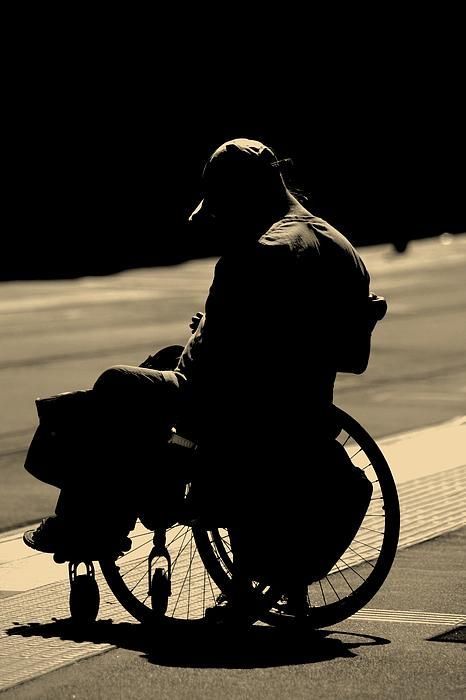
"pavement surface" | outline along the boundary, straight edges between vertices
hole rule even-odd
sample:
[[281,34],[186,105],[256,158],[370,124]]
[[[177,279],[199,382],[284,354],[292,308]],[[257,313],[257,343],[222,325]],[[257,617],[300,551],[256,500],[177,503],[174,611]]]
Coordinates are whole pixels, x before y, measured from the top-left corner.
[[66,390],[88,387],[105,367],[117,363],[136,364],[160,346],[183,341],[191,314],[201,308],[211,279],[213,261],[199,261],[161,270],[137,270],[109,277],[67,281],[7,283],[0,285],[0,315],[4,330],[0,352],[0,388],[2,395],[2,423],[0,431],[0,530],[0,684],[5,698],[122,697],[205,698],[316,697],[459,698],[465,696],[464,649],[466,619],[465,586],[466,359],[465,288],[466,235],[414,242],[405,256],[392,256],[388,245],[361,250],[372,276],[372,289],[388,298],[390,313],[375,331],[371,367],[361,378],[343,374],[337,385],[335,402],[357,418],[377,439],[390,464],[398,486],[401,505],[400,550],[388,580],[367,607],[348,620],[308,638],[260,625],[240,638],[222,633],[182,630],[149,634],[129,617],[102,583],[99,623],[78,631],[68,623],[66,567],[53,565],[49,556],[36,554],[21,545],[21,523],[34,522],[52,510],[57,491],[35,481],[20,468],[36,421],[33,399]]
[[[265,626],[256,626],[239,637],[226,632],[181,629],[150,633],[119,611],[104,609],[100,622],[88,628],[77,629],[68,623],[64,587],[49,585],[46,590],[7,599],[14,607],[5,631],[8,643],[16,647],[16,655],[2,673],[5,690],[1,697],[10,698],[238,698],[304,698],[310,695],[320,698],[464,698],[466,678],[464,660],[466,617],[464,604],[466,527],[416,546],[400,551],[388,580],[367,609],[337,625],[314,635],[304,635]],[[32,681],[14,685],[23,680],[18,671],[25,668],[24,658]],[[1,612],[2,628],[5,624],[6,611]]]

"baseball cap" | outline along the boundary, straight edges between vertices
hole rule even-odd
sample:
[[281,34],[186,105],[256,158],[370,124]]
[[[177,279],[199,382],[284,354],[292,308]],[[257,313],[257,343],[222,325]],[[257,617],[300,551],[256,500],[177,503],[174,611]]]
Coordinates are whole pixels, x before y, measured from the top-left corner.
[[212,214],[212,201],[218,193],[229,191],[235,191],[241,188],[256,188],[271,178],[276,179],[281,177],[279,168],[280,164],[271,148],[256,140],[242,138],[238,138],[226,142],[217,148],[206,163],[203,173],[203,183],[204,197],[190,216],[189,220],[208,217]]

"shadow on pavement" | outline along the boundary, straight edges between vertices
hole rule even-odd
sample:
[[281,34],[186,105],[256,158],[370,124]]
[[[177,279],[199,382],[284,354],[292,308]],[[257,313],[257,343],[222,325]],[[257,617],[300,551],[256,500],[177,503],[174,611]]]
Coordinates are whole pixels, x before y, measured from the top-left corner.
[[7,634],[28,637],[58,638],[76,642],[108,643],[122,649],[142,652],[149,662],[162,666],[202,668],[251,668],[316,663],[339,658],[357,658],[354,650],[360,647],[390,644],[390,640],[375,636],[341,632],[323,631],[301,634],[297,630],[258,626],[239,632],[224,628],[208,627],[203,624],[196,625],[162,626],[150,629],[139,624],[125,623],[113,624],[111,620],[97,622],[88,626],[78,627],[67,618],[46,624],[35,623],[13,627],[7,630]]
[[456,627],[441,634],[429,638],[428,641],[447,642],[466,643],[466,625],[462,626]]

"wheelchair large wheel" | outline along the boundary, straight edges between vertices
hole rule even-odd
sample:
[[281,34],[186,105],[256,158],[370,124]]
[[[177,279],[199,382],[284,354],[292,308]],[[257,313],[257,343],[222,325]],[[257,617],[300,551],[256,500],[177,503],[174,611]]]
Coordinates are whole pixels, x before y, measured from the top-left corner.
[[[380,449],[371,437],[357,421],[340,409],[336,408],[336,417],[340,431],[337,439],[345,448],[354,465],[362,469],[373,484],[372,497],[364,519],[352,542],[327,576],[309,585],[307,591],[308,615],[299,622],[314,628],[330,626],[344,620],[366,605],[381,587],[391,568],[397,550],[400,518],[398,497],[394,481],[388,465]],[[219,588],[227,590],[233,564],[227,530],[200,530],[195,533],[198,549],[211,576]],[[270,609],[260,618],[273,625],[288,625],[296,622],[296,617],[290,612],[286,594],[254,582],[258,592],[264,593],[264,600],[273,601]],[[287,567],[286,555],[281,555],[283,570]],[[313,533],[309,533],[309,547],[311,551]],[[303,552],[303,557],[312,557],[312,551]],[[264,523],[264,536],[266,536],[266,527]],[[329,503],[329,511],[333,506]]]
[[[345,448],[354,465],[363,469],[374,486],[368,510],[354,539],[328,575],[308,586],[309,614],[304,623],[313,628],[330,626],[350,616],[367,604],[380,588],[389,572],[396,553],[399,531],[399,507],[396,489],[388,464],[374,440],[357,422],[338,407],[336,413],[340,430],[338,439]],[[227,596],[230,589],[233,561],[227,528],[211,529],[175,525],[167,531],[167,546],[172,559],[172,591],[165,620],[202,621],[206,607],[214,605],[222,594]],[[110,560],[100,562],[101,568],[109,586],[121,604],[137,619],[143,622],[157,622],[160,618],[152,611],[148,586],[148,559],[152,546],[152,533],[139,524],[132,535],[133,549],[116,561]],[[266,582],[254,581],[252,585],[262,602],[263,620],[274,625],[287,625],[295,623],[296,617],[288,611],[286,595],[268,586]],[[287,565],[286,556],[282,555],[284,571]],[[312,533],[310,533],[308,546],[312,548]],[[310,552],[303,552],[303,556],[311,557]]]

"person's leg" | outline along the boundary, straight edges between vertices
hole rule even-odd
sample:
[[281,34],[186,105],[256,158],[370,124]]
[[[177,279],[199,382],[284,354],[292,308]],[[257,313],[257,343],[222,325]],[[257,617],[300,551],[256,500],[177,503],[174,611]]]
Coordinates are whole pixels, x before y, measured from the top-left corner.
[[177,414],[180,397],[180,384],[184,379],[174,372],[121,366],[116,366],[105,371],[97,380],[94,386],[96,410],[96,428],[94,436],[93,460],[96,465],[94,502],[97,506],[97,519],[115,523],[120,522],[127,528],[127,519],[134,521],[140,497],[156,486],[158,473],[163,469],[164,450]]
[[228,528],[233,563],[231,588],[227,593],[227,597],[213,607],[206,608],[205,618],[208,623],[219,624],[226,624],[235,628],[244,628],[256,619],[255,610],[257,601],[253,598],[252,581],[249,577],[244,545],[244,530],[240,527]]
[[[94,397],[91,421],[87,415],[81,443],[74,446],[74,453],[57,506],[57,519],[61,524],[63,545],[98,541],[105,542],[121,540],[134,525],[138,507],[138,498],[155,480],[154,475],[171,427],[175,423],[181,385],[184,377],[173,372],[122,366],[108,368],[97,380],[93,391]],[[38,550],[41,543],[38,536],[36,543]],[[34,546],[33,538],[27,545]],[[58,531],[55,522],[52,531]],[[51,546],[46,541],[42,546]],[[41,539],[47,539],[45,532]]]
[[250,597],[250,580],[248,574],[248,566],[246,548],[247,544],[245,540],[246,533],[243,527],[233,527],[228,529],[230,540],[231,551],[233,556],[232,589],[231,598],[231,603],[235,608],[245,610],[251,602]]

